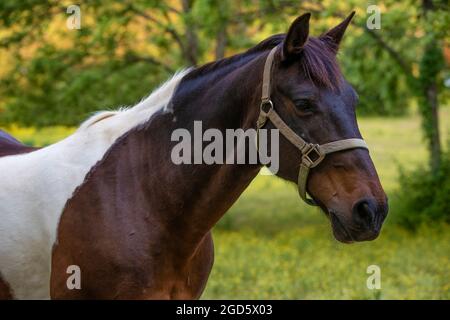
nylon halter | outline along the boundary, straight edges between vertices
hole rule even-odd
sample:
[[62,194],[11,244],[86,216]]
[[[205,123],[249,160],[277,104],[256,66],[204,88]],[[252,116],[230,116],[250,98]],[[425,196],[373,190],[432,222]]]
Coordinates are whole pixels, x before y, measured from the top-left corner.
[[[257,122],[257,137],[259,137],[259,131],[266,123],[269,118],[272,123],[281,133],[286,139],[299,149],[301,156],[301,160],[298,177],[298,191],[301,198],[309,205],[317,205],[313,199],[309,198],[306,191],[308,175],[310,170],[322,162],[326,155],[332,153],[344,150],[359,148],[369,149],[366,142],[358,138],[344,139],[320,145],[307,142],[294,132],[280,117],[274,109],[274,105],[270,98],[271,88],[271,74],[272,66],[277,47],[274,47],[271,51],[266,59],[263,76],[261,104],[260,107],[260,113]],[[256,145],[259,147],[259,140]]]

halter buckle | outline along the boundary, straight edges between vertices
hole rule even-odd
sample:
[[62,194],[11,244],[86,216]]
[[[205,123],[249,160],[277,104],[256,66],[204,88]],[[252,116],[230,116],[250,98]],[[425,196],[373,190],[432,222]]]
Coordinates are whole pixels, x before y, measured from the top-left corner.
[[305,166],[309,168],[313,168],[319,164],[325,157],[325,153],[324,153],[320,150],[320,146],[317,144],[308,143],[302,150],[302,162]]

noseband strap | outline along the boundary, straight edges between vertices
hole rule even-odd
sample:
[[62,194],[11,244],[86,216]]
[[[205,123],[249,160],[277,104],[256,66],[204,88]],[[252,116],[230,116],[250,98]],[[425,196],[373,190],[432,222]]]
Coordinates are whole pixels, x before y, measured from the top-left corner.
[[[298,189],[300,197],[308,204],[312,205],[316,205],[315,201],[307,196],[307,192],[306,188],[309,171],[321,163],[327,154],[350,149],[360,148],[369,149],[364,140],[356,138],[340,140],[320,145],[307,142],[293,131],[280,117],[274,109],[274,105],[270,98],[271,90],[271,73],[273,62],[277,47],[274,47],[271,51],[266,59],[263,76],[261,103],[259,116],[257,122],[258,138],[259,136],[259,131],[266,123],[269,119],[275,127],[280,131],[282,135],[296,147],[301,152],[301,160],[298,177]],[[257,142],[257,147],[259,147],[259,142]]]

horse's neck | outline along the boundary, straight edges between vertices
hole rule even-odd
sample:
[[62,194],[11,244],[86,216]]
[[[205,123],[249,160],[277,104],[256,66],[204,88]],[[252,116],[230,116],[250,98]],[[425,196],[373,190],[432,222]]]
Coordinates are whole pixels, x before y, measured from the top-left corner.
[[189,125],[195,120],[201,120],[205,129],[212,127],[221,130],[225,128],[240,128],[245,129],[254,128],[259,109],[263,69],[265,59],[264,54],[254,54],[214,70],[198,76],[195,70],[184,78],[172,100],[174,114],[180,127]]
[[[211,128],[219,129],[222,133],[225,141],[225,129],[244,129],[255,128],[259,107],[264,58],[260,56],[252,59],[243,65],[227,66],[225,71],[219,73],[219,77],[208,76],[202,81],[198,79],[192,80],[194,84],[195,95],[189,93],[190,84],[188,79],[186,83],[182,82],[179,89],[180,96],[174,96],[174,116],[180,127],[192,128],[192,121],[202,121],[203,130]],[[258,173],[260,168],[259,164],[226,164],[222,165],[181,165],[181,170],[175,169],[181,173],[179,182],[184,186],[179,186],[179,196],[184,197],[185,203],[189,203],[190,212],[184,212],[180,219],[184,220],[187,235],[192,237],[193,241],[197,240],[210,230],[239,197]]]
[[[191,80],[198,84],[193,86],[189,79],[181,82],[172,100],[171,112],[162,112],[144,125],[134,129],[118,140],[87,180],[91,186],[86,186],[80,201],[85,201],[92,196],[92,192],[102,192],[99,198],[112,199],[118,211],[126,209],[130,220],[139,219],[142,226],[149,222],[149,228],[154,228],[155,223],[168,232],[176,243],[180,254],[191,254],[202,239],[237,199],[257,174],[260,168],[259,164],[226,164],[222,165],[190,164],[175,165],[171,160],[171,151],[176,142],[171,142],[172,132],[179,128],[189,128],[193,131],[193,120],[202,121],[204,130],[213,127],[219,129],[224,134],[226,128],[254,128],[258,111],[258,99],[261,86],[263,60],[256,58],[244,65],[229,69],[212,83],[199,78]],[[110,183],[105,183],[104,179],[112,179]],[[146,216],[135,217],[138,213]],[[105,211],[105,215],[111,214]]]

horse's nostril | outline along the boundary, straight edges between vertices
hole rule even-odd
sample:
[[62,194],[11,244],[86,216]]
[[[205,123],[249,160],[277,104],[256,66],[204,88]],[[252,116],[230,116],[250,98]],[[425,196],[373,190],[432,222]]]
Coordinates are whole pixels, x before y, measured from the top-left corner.
[[353,216],[357,223],[367,228],[374,227],[374,224],[376,208],[371,200],[361,200],[354,205],[353,210]]

